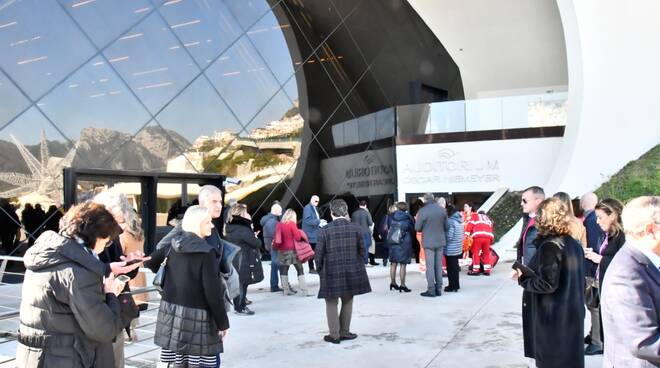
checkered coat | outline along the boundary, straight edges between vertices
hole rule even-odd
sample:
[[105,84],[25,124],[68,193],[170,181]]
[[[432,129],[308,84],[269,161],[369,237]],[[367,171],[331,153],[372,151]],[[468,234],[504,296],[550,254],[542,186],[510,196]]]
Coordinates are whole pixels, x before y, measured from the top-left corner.
[[333,221],[318,232],[315,259],[318,268],[320,279],[320,287],[318,298],[332,298],[364,294],[372,291],[369,282],[364,263],[364,242],[361,228],[357,225],[344,218],[340,218]]

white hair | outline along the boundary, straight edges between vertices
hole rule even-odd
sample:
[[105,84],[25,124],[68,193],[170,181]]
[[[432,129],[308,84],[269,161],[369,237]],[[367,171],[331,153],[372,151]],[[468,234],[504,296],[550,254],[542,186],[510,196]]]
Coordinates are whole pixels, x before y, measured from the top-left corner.
[[205,185],[200,188],[200,190],[198,196],[199,203],[205,203],[209,196],[213,194],[217,194],[222,195],[222,194],[221,190],[217,187],[213,185]]
[[201,224],[206,218],[210,216],[207,208],[200,206],[196,205],[188,208],[186,211],[182,220],[182,229],[185,231],[194,233],[198,234],[200,231]]
[[622,220],[625,233],[632,236],[639,236],[643,234],[646,226],[653,223],[658,226],[660,226],[660,196],[643,196],[632,199],[625,207],[622,212]]
[[127,198],[126,195],[114,189],[109,189],[99,193],[93,198],[93,202],[104,206],[108,211],[121,211],[125,222],[127,226],[126,226],[125,230],[138,240],[142,240],[144,237],[141,220]]
[[271,207],[270,213],[275,214],[282,211],[282,208],[280,204],[278,203],[274,203]]

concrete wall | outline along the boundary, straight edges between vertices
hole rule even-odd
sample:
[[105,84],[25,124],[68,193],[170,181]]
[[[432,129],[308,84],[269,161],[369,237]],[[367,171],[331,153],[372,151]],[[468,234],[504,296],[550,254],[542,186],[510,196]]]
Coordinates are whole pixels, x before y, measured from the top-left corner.
[[563,32],[556,1],[549,0],[408,0],[447,50],[459,67],[463,81],[465,97],[469,99],[481,97],[493,97],[524,93],[525,94],[543,93],[549,90],[556,92],[565,91],[568,81]]

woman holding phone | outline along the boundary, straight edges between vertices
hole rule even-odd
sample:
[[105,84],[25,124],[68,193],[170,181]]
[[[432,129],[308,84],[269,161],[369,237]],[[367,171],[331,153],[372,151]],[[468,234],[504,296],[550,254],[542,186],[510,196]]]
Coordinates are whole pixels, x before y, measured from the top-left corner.
[[523,328],[525,356],[536,360],[536,366],[545,368],[584,367],[583,321],[584,317],[584,267],[583,263],[584,255],[581,245],[570,234],[570,219],[568,207],[558,198],[549,198],[542,202],[537,213],[536,226],[539,234],[534,242],[538,250],[530,260],[528,268],[522,267],[517,268],[518,281],[528,302],[523,304]]

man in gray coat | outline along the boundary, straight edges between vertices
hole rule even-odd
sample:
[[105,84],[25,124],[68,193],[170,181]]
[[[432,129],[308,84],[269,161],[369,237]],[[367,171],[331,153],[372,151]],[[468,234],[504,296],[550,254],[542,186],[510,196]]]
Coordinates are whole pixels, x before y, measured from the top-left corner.
[[276,231],[276,226],[280,219],[282,214],[282,206],[276,201],[271,207],[270,213],[261,218],[260,223],[262,227],[262,231],[265,249],[270,252],[271,260],[270,291],[273,292],[278,292],[283,290],[279,287],[278,268],[278,252],[272,246],[273,239]]
[[448,226],[448,219],[446,210],[439,205],[435,200],[433,194],[429,193],[424,195],[425,205],[418,211],[414,230],[422,232],[422,244],[426,258],[426,267],[427,291],[422,293],[421,296],[430,297],[440,296],[442,291],[442,259],[444,246],[446,245],[446,233]]
[[371,215],[368,210],[366,200],[361,200],[359,204],[359,208],[351,214],[351,221],[361,227],[363,231],[363,235],[365,244],[365,252],[364,263],[367,264],[368,260],[369,249],[371,245],[371,228],[373,225],[373,221]]
[[601,307],[603,328],[605,339],[603,367],[622,367],[633,368],[660,367],[660,280],[660,196],[648,196],[635,198],[625,206],[622,215],[623,223],[626,234],[626,242],[611,262],[604,277],[601,294]]

